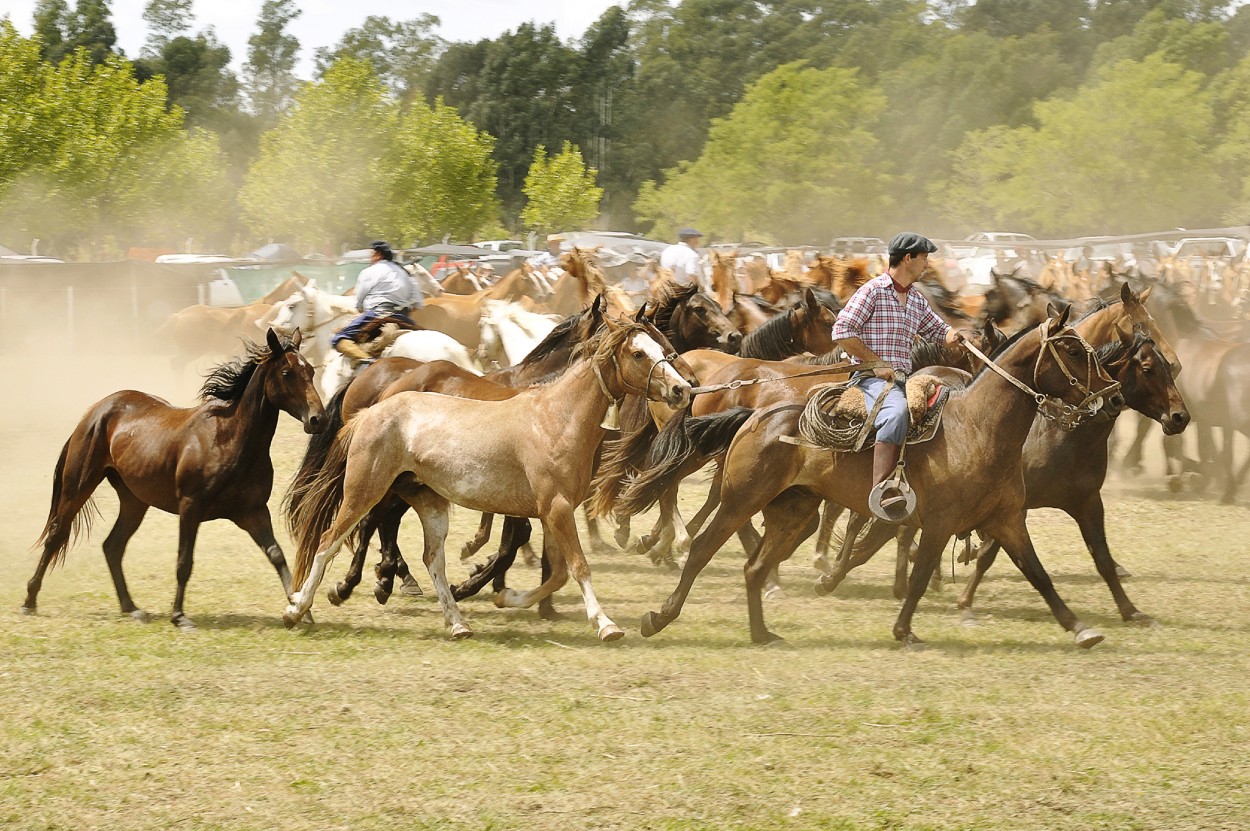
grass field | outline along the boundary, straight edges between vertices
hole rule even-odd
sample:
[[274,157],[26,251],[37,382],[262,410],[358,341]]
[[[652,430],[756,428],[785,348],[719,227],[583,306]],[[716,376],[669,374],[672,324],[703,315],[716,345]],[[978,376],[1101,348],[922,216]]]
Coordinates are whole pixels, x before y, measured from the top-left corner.
[[[1244,829],[1250,826],[1250,718],[1247,691],[1250,644],[1250,511],[1190,496],[1168,497],[1157,478],[1113,482],[1108,512],[1112,550],[1135,575],[1125,586],[1139,608],[1161,621],[1155,629],[1122,625],[1071,521],[1055,512],[1037,511],[1029,524],[1064,600],[1108,638],[1091,652],[1079,651],[1004,557],[979,592],[980,627],[960,627],[951,582],[925,598],[914,621],[929,650],[906,653],[892,641],[891,563],[881,557],[852,575],[831,599],[813,596],[809,542],[782,571],[786,596],[767,605],[769,623],[788,643],[763,649],[749,644],[737,541],[721,552],[697,584],[683,617],[655,639],[641,639],[636,622],[669,593],[677,578],[635,555],[590,553],[599,598],[628,635],[617,644],[598,644],[572,583],[556,596],[565,620],[542,623],[533,611],[496,609],[486,595],[461,603],[476,637],[451,643],[432,595],[374,603],[370,579],[346,606],[334,608],[318,595],[315,626],[288,633],[279,619],[285,601],[274,572],[242,531],[220,522],[202,528],[186,609],[200,630],[184,635],[166,622],[174,590],[175,519],[152,513],[132,543],[125,563],[133,595],[155,618],[147,626],[122,617],[98,547],[115,515],[110,489],[101,489],[104,519],[45,582],[38,617],[18,615],[48,502],[52,469],[61,446],[85,406],[114,389],[137,386],[189,404],[191,383],[175,383],[154,359],[81,359],[55,368],[77,371],[68,390],[54,391],[49,370],[2,358],[7,393],[0,417],[0,621],[0,827],[17,829],[1111,829]],[[299,425],[285,416],[273,449],[281,488],[304,447]],[[457,549],[478,517],[460,509],[452,520]],[[416,563],[420,529],[413,521],[400,539]],[[537,571],[518,566],[512,585],[535,585]],[[22,401],[13,391],[38,390],[42,403]]]

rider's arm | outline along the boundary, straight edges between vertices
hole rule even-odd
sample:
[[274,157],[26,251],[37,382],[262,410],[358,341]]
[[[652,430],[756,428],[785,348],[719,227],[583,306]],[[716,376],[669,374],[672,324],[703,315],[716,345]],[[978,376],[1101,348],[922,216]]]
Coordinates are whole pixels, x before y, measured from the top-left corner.
[[[847,353],[863,362],[882,362],[881,358],[865,344],[860,335],[864,326],[875,309],[875,295],[869,291],[861,292],[857,291],[838,314],[832,329],[832,336]],[[887,366],[873,370],[874,375],[888,381],[892,381],[894,376],[892,369]]]

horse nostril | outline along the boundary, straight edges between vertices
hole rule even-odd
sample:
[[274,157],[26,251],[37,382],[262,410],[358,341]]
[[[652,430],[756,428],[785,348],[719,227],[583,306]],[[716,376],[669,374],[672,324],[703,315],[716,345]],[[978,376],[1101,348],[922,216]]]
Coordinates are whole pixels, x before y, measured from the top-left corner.
[[1122,394],[1116,393],[1111,398],[1110,404],[1117,409],[1123,408],[1126,402]]
[[1187,425],[1190,419],[1189,413],[1185,411],[1179,411],[1171,413],[1171,418],[1172,422],[1182,427]]

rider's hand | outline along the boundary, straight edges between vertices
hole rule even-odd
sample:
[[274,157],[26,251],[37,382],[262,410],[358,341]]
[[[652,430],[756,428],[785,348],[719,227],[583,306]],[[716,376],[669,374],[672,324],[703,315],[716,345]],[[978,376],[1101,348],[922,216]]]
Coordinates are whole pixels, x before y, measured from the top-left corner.
[[949,345],[960,344],[965,342],[965,338],[963,334],[957,330],[953,329],[950,329],[945,336],[945,343]]
[[895,374],[892,368],[893,367],[885,366],[873,370],[873,375],[876,377],[889,383],[893,383],[895,379]]

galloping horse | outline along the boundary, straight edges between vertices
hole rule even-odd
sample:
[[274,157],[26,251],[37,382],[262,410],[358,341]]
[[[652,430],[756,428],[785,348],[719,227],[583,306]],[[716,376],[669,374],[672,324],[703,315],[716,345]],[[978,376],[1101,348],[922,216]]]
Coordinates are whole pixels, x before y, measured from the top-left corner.
[[[998,367],[1007,376],[1035,391],[1026,397],[1000,374],[986,372],[964,392],[952,394],[945,408],[942,427],[934,439],[912,447],[907,456],[909,478],[918,498],[914,519],[923,528],[917,560],[893,634],[907,645],[920,642],[911,629],[911,619],[947,540],[958,533],[981,528],[998,538],[1047,602],[1063,627],[1075,633],[1077,645],[1088,648],[1104,638],[1079,620],[1060,599],[1037,557],[1023,517],[1024,496],[1021,452],[1041,396],[1049,409],[1064,409],[1069,417],[1091,416],[1116,387],[1094,360],[1091,348],[1066,325],[1067,309],[1034,330],[1023,330],[1000,357]],[[871,485],[871,451],[832,453],[781,442],[783,436],[794,436],[805,396],[752,415],[737,432],[723,462],[722,502],[710,525],[695,538],[678,586],[659,611],[647,613],[642,622],[642,635],[650,637],[676,619],[698,574],[731,535],[757,512],[764,511],[766,531],[762,544],[749,554],[746,577],[752,640],[763,643],[778,639],[764,624],[760,592],[765,575],[814,529],[820,499],[830,499],[866,516]],[[625,490],[622,498],[637,505],[649,502],[672,483],[664,477],[644,478]]]
[[491,365],[506,367],[519,363],[550,333],[561,320],[558,316],[531,312],[512,302],[485,299],[480,320],[481,342],[477,351],[478,362],[484,367]]
[[425,535],[424,559],[454,638],[469,636],[444,574],[444,549],[450,501],[484,512],[540,518],[553,558],[553,574],[537,589],[522,593],[506,589],[496,596],[497,606],[525,608],[548,596],[566,582],[569,565],[581,589],[587,613],[602,641],[616,640],[625,634],[602,610],[592,588],[573,513],[589,486],[592,457],[604,433],[599,425],[611,402],[633,392],[679,407],[689,404],[691,387],[669,363],[654,335],[663,338],[649,324],[608,322],[605,331],[586,345],[581,358],[556,381],[524,391],[510,400],[487,402],[421,393],[401,393],[375,405],[345,427],[297,515],[298,552],[294,579],[304,581],[282,618],[292,627],[309,609],[326,566],[360,520],[395,487],[421,517]]
[[151,505],[179,516],[177,587],[171,621],[185,631],[195,627],[182,610],[199,524],[212,519],[229,519],[248,533],[271,561],[289,595],[290,577],[285,558],[274,537],[267,502],[272,489],[273,469],[269,453],[280,410],[302,421],[306,433],[319,431],[324,410],[313,386],[313,368],[298,354],[299,334],[284,344],[271,328],[266,347],[248,346],[245,360],[219,365],[208,377],[201,392],[203,403],[194,408],[175,408],[159,398],[131,390],[114,393],[91,407],[66,442],[55,468],[51,508],[39,542],[44,548],[22,609],[33,614],[46,569],[62,561],[74,537],[90,526],[92,492],[107,478],[121,501],[118,519],[102,546],[123,613],[145,621],[149,616],[135,605],[128,591],[121,564],[126,546]]

